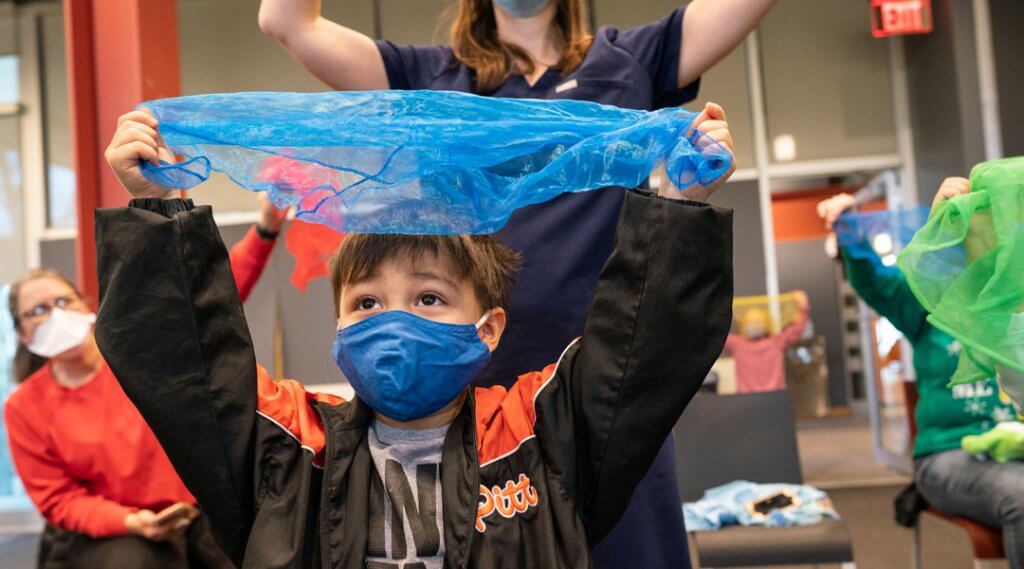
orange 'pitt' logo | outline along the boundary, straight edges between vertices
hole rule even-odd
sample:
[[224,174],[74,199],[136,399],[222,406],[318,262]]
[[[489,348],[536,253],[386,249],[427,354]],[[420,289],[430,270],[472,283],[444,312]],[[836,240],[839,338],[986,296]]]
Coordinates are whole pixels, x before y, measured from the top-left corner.
[[505,484],[504,488],[496,485],[489,489],[485,485],[480,486],[481,501],[478,506],[475,526],[478,532],[482,533],[486,532],[486,525],[483,520],[496,512],[505,518],[511,518],[518,514],[524,513],[529,508],[538,504],[539,498],[537,490],[532,486],[529,478],[524,474],[520,474],[516,483],[510,480]]

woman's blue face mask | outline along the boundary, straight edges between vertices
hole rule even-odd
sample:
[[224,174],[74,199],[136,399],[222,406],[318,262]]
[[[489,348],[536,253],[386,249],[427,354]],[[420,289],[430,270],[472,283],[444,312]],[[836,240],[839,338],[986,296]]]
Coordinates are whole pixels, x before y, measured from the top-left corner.
[[535,16],[541,12],[550,0],[493,0],[503,11],[516,18],[527,18]]
[[490,349],[479,339],[478,330],[488,317],[488,312],[475,324],[448,324],[425,319],[404,311],[390,310],[338,330],[332,351],[334,359],[349,381],[359,398],[376,412],[396,421],[408,421],[422,418],[437,412],[456,399],[490,360]]

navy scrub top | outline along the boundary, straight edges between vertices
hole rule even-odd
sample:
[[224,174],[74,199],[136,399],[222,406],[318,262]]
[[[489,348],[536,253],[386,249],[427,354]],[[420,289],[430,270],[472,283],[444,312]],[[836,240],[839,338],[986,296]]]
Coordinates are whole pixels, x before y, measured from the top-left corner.
[[[506,226],[498,234],[504,242],[523,255],[523,264],[512,297],[508,326],[489,366],[477,380],[480,385],[511,384],[519,374],[540,369],[556,361],[566,345],[580,335],[601,268],[611,252],[624,191],[612,187],[606,190],[568,194],[515,212]],[[600,28],[582,65],[567,77],[550,69],[531,87],[521,75],[513,75],[490,96],[511,98],[574,99],[645,110],[682,105],[696,98],[699,80],[681,89],[677,86],[683,11],[681,7],[659,22],[624,31],[609,27]],[[680,568],[690,567],[670,437],[642,481],[620,523],[593,551],[594,566],[600,569],[625,567]],[[473,91],[473,72],[457,60],[448,46],[407,46],[377,40],[391,89]]]
[[[519,374],[540,369],[557,360],[564,347],[580,335],[600,271],[610,253],[623,195],[622,189],[565,194],[553,200],[518,210],[498,235],[524,258],[508,311],[509,324],[488,368],[478,377],[477,385],[511,384]],[[696,98],[699,80],[679,90],[677,83],[683,7],[658,22],[625,31],[610,27],[600,28],[580,68],[564,78],[557,70],[547,70],[532,88],[522,75],[514,75],[491,95],[499,98],[574,99],[645,110],[681,105]],[[391,89],[425,89],[473,92],[473,71],[456,60],[449,46],[408,46],[377,40]]]

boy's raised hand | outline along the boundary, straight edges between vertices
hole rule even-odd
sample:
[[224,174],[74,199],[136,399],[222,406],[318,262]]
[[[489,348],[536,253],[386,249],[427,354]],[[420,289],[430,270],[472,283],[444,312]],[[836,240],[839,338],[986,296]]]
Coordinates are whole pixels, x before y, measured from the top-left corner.
[[856,199],[850,194],[843,193],[831,197],[818,203],[816,207],[818,215],[823,219],[828,230],[832,230],[835,221],[846,211],[856,205]]
[[932,209],[935,210],[936,206],[942,201],[960,195],[970,193],[970,182],[967,178],[959,177],[947,177],[941,184],[933,200]]
[[105,158],[123,185],[134,198],[169,198],[180,197],[180,190],[169,190],[158,185],[145,178],[142,174],[140,166],[142,160],[158,166],[161,160],[170,163],[176,162],[174,156],[158,132],[158,121],[147,111],[139,110],[127,113],[119,117],[117,129],[105,153]]
[[694,120],[687,135],[691,135],[695,130],[700,132],[703,136],[697,137],[696,144],[699,151],[720,154],[721,147],[726,149],[733,158],[730,165],[730,169],[706,186],[695,184],[684,190],[679,190],[666,176],[662,176],[658,196],[671,199],[685,199],[704,202],[719,188],[726,182],[736,169],[733,141],[724,109],[716,103],[708,102],[703,110]]

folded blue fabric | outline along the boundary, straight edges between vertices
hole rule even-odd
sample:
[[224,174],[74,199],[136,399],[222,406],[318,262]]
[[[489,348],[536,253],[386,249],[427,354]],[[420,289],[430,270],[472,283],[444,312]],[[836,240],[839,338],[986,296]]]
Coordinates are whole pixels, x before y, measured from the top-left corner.
[[367,92],[289,93],[266,92],[205,95],[150,101],[140,105],[154,112],[166,143],[185,161],[157,166],[143,163],[143,175],[164,187],[188,189],[207,179],[212,171],[223,172],[244,189],[267,192],[278,207],[297,206],[297,217],[345,232],[428,234],[487,233],[501,228],[516,209],[552,199],[563,193],[593,190],[611,186],[640,187],[654,169],[665,164],[667,176],[680,188],[710,183],[730,168],[731,155],[714,140],[689,130],[697,114],[678,108],[647,112],[570,100],[548,101],[492,98],[453,92],[427,91],[373,91]]
[[[809,486],[785,484],[759,484],[747,481],[735,481],[706,491],[700,501],[684,504],[685,525],[689,531],[711,531],[734,525],[776,527],[818,524],[824,518],[835,520],[839,518],[825,492]],[[752,512],[749,506],[780,492],[787,493],[796,498],[794,507],[770,510],[762,515]]]

